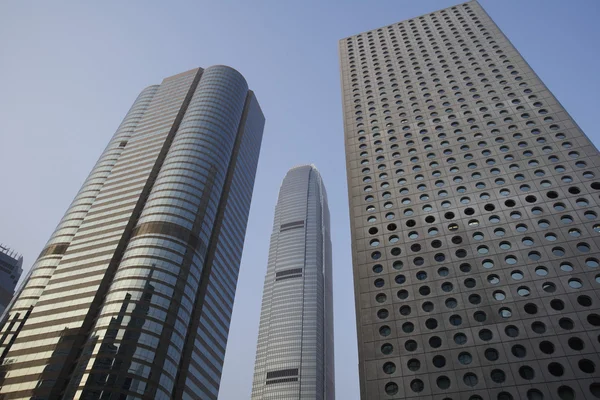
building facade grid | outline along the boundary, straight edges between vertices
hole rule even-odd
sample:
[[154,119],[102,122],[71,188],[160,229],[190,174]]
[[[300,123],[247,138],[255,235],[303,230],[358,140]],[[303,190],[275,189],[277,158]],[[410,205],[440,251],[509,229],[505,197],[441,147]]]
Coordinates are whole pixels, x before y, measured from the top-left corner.
[[339,41],[359,354],[361,399],[457,399],[480,400],[600,398],[600,325],[599,222],[600,158],[594,146],[544,84],[476,1],[470,2],[346,38]]

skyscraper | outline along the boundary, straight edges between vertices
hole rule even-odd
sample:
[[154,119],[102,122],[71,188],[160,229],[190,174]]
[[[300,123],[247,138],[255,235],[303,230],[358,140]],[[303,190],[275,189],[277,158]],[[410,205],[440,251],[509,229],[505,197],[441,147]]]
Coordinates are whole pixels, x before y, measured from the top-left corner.
[[22,268],[23,258],[18,254],[4,245],[0,244],[0,315],[2,314],[12,299],[16,285],[22,273]]
[[10,309],[0,331],[1,365],[0,398],[8,399],[216,399],[218,391],[247,220],[265,117],[242,75],[227,66],[213,66],[206,69],[196,69],[167,78],[159,85],[151,86],[141,92],[34,265],[32,274]]
[[600,158],[595,147],[477,2],[473,1],[343,39],[339,43],[342,78],[348,184],[350,208],[361,389],[362,400],[406,398],[471,400],[492,399],[587,399],[600,397],[600,247],[600,191]]
[[334,375],[333,310],[332,287],[332,261],[329,212],[325,187],[317,169],[309,164],[290,169],[282,182],[276,207],[263,295],[252,395],[252,400],[281,399],[322,399],[331,400],[335,398]]

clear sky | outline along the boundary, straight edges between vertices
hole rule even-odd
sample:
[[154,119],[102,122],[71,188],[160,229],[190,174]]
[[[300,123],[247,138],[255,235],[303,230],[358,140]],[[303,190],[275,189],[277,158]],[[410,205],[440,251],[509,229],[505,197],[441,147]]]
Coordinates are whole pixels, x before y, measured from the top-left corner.
[[[222,380],[219,400],[249,399],[250,394],[262,290],[274,209],[280,183],[289,167],[302,163],[315,163],[324,177],[331,209],[334,263],[336,379],[338,399],[359,400],[355,323],[337,43],[339,39],[457,4],[452,0],[290,1],[286,0],[110,1],[32,1],[4,0],[0,2],[0,240],[24,254],[26,271],[31,265],[140,90],[171,75],[197,67],[223,63],[241,71],[256,94],[267,119]],[[600,88],[599,70],[600,58],[600,0],[484,0],[480,2],[596,145],[600,143],[597,120]]]

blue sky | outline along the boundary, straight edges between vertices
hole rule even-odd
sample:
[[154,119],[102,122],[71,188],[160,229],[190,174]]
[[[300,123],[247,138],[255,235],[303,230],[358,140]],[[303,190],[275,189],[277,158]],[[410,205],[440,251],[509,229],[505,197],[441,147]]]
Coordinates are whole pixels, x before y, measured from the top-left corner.
[[[273,214],[280,182],[291,165],[313,162],[321,171],[328,190],[332,219],[334,268],[336,365],[337,398],[351,400],[359,399],[353,291],[337,46],[338,39],[457,4],[454,0],[242,1],[131,1],[123,2],[11,1],[0,1],[0,192],[0,240],[24,254],[26,270],[31,265],[140,90],[169,76],[195,67],[225,64],[240,70],[257,96],[267,119],[219,400],[248,399],[250,393],[262,290]],[[600,15],[599,0],[481,0],[482,5],[593,141],[600,142],[595,116],[598,112]]]

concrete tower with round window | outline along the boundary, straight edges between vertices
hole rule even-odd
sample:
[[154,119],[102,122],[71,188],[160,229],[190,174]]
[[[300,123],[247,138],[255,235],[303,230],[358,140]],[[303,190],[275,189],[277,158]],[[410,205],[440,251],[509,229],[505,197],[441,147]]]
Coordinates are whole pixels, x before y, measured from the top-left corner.
[[345,38],[339,42],[357,322],[361,400],[412,398],[425,399],[483,400],[600,398],[600,167],[600,158],[597,150],[476,0]]

